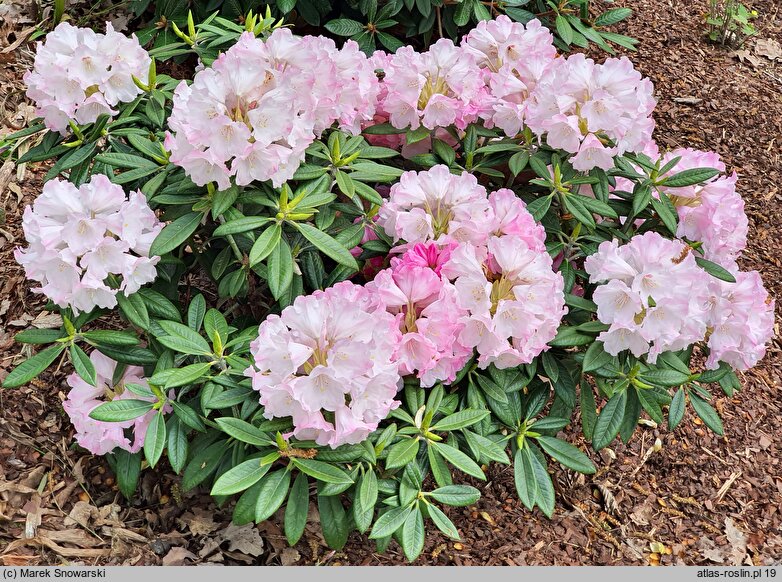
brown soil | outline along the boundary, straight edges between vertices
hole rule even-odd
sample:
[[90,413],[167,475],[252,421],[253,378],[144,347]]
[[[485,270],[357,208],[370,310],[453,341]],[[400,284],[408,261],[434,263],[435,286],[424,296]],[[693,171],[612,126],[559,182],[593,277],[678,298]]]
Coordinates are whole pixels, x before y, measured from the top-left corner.
[[[641,425],[628,446],[620,445],[593,457],[601,470],[590,479],[557,469],[558,508],[552,520],[525,509],[516,497],[511,468],[490,467],[487,483],[472,483],[483,490],[477,505],[448,511],[464,539],[459,544],[431,533],[418,564],[446,565],[545,564],[770,564],[782,561],[782,406],[780,402],[780,344],[775,340],[762,364],[744,376],[744,389],[733,398],[716,399],[728,433],[721,439],[689,415],[676,432]],[[364,536],[353,534],[343,552],[330,551],[321,540],[315,509],[303,540],[293,549],[287,548],[277,520],[241,529],[229,527],[230,512],[215,507],[204,492],[179,493],[177,477],[162,469],[144,473],[140,495],[130,504],[120,497],[105,462],[73,449],[69,424],[62,411],[64,369],[21,389],[0,393],[0,564],[186,564],[206,561],[233,564],[403,564],[404,558],[395,543],[381,556]],[[622,31],[641,40],[639,51],[628,56],[656,83],[659,100],[657,137],[662,147],[688,146],[719,151],[729,168],[738,172],[750,222],[750,242],[742,267],[759,270],[773,296],[781,297],[782,159],[782,62],[755,55],[753,39],[743,63],[727,50],[706,43],[701,33],[706,1],[624,0],[637,13]],[[41,169],[32,166],[18,183],[22,189],[7,185],[0,170],[0,201],[8,216],[0,218],[0,379],[21,352],[11,337],[37,315],[42,302],[29,292],[11,249],[22,241],[21,212],[40,189]],[[782,18],[775,0],[748,0],[760,12],[758,39],[782,40]],[[2,87],[20,88],[20,77],[28,58],[18,50],[0,57]],[[9,94],[4,117],[13,115],[20,94]],[[13,43],[13,32],[0,28],[0,47]],[[657,437],[664,447],[640,463]]]

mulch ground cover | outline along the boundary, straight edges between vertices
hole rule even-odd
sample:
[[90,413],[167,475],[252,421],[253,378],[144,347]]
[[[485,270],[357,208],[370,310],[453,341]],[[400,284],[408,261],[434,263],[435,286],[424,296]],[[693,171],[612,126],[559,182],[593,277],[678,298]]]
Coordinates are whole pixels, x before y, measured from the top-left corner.
[[[514,489],[512,468],[490,466],[486,482],[470,482],[483,492],[476,506],[450,509],[449,515],[463,536],[459,543],[431,533],[418,565],[640,565],[649,564],[766,565],[782,561],[782,410],[780,399],[780,343],[774,339],[764,362],[743,377],[744,388],[732,398],[718,397],[716,404],[726,427],[725,438],[713,434],[690,414],[675,432],[650,424],[641,426],[627,446],[620,443],[598,454],[588,450],[600,471],[589,478],[558,468],[554,476],[558,506],[552,520],[523,508]],[[62,409],[67,369],[64,365],[23,388],[0,392],[0,565],[117,564],[264,564],[397,565],[407,563],[395,543],[381,556],[366,537],[353,534],[343,551],[328,550],[319,532],[317,511],[313,505],[305,536],[295,548],[288,548],[278,520],[240,527],[230,525],[230,508],[216,508],[205,491],[181,492],[178,478],[163,467],[143,473],[139,494],[130,504],[121,497],[106,462],[73,448],[70,425]],[[628,54],[640,71],[655,82],[659,103],[656,114],[660,147],[689,147],[719,151],[729,169],[738,172],[750,222],[750,241],[741,268],[759,270],[771,295],[782,299],[782,57],[773,51],[782,41],[782,10],[776,0],[750,0],[746,3],[759,11],[759,34],[738,53],[708,44],[703,37],[703,17],[708,1],[623,0],[636,14],[620,31],[640,39],[639,51]],[[31,164],[20,171],[8,163],[0,169],[0,379],[17,362],[22,350],[12,336],[25,327],[58,325],[51,315],[39,313],[43,301],[32,293],[13,257],[13,248],[23,243],[20,215],[40,190],[44,169]],[[30,61],[30,47],[24,43],[11,50],[26,26],[0,22],[1,134],[20,128],[33,113],[23,105],[21,75]],[[567,434],[580,446],[575,427]],[[663,449],[649,452],[658,438]]]

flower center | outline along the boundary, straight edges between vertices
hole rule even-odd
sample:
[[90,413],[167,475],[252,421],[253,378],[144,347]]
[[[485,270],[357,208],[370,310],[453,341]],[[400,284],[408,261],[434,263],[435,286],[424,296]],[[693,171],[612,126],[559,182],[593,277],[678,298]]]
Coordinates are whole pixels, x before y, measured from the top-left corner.
[[419,110],[425,109],[430,99],[436,94],[441,94],[447,96],[452,96],[452,92],[445,79],[438,76],[433,78],[429,77],[421,91],[417,105]]
[[495,316],[500,301],[507,300],[515,300],[513,289],[516,283],[500,275],[500,278],[492,282],[492,286],[490,294],[490,300],[491,302],[490,313]]

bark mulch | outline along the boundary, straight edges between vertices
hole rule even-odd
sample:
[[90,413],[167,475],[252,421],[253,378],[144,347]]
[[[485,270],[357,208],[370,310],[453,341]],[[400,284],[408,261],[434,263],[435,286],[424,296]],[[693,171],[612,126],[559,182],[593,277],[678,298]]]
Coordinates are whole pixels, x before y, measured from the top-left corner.
[[[720,439],[689,414],[677,431],[642,425],[629,443],[592,455],[600,470],[589,479],[557,468],[555,473],[558,507],[552,520],[524,508],[516,497],[511,468],[491,466],[486,483],[472,483],[482,490],[482,497],[474,507],[450,509],[449,515],[461,532],[461,543],[432,534],[417,564],[496,565],[654,564],[763,565],[782,562],[782,405],[780,401],[780,343],[775,339],[763,363],[743,377],[744,389],[732,398],[716,398],[728,434]],[[329,551],[320,535],[315,507],[303,539],[295,548],[287,548],[278,520],[239,528],[230,525],[230,509],[216,508],[204,492],[181,493],[177,477],[163,469],[144,472],[139,495],[129,504],[119,494],[105,462],[72,448],[71,429],[61,407],[66,369],[62,368],[21,389],[0,392],[0,564],[188,564],[192,563],[263,564],[396,565],[406,563],[399,548],[393,542],[386,555],[378,555],[366,537],[353,534],[343,552]],[[730,170],[738,171],[750,221],[750,243],[741,267],[760,270],[772,295],[782,298],[782,212],[782,61],[764,57],[752,39],[740,55],[706,43],[701,32],[707,1],[623,0],[637,13],[620,31],[640,39],[639,51],[628,55],[643,74],[653,78],[658,92],[657,135],[662,147],[686,146],[719,151]],[[39,313],[43,301],[31,294],[11,251],[22,242],[21,215],[25,204],[31,203],[41,186],[42,168],[28,167],[22,173],[7,165],[0,170],[0,379],[17,360],[22,349],[11,341],[14,333],[26,327],[57,324]],[[3,53],[1,47],[13,44],[19,31],[0,25],[0,81],[4,90],[1,136],[30,115],[21,100],[21,75],[29,60],[29,47]],[[760,14],[758,40],[782,41],[782,14],[776,0],[747,0]],[[663,450],[646,455],[657,437]]]

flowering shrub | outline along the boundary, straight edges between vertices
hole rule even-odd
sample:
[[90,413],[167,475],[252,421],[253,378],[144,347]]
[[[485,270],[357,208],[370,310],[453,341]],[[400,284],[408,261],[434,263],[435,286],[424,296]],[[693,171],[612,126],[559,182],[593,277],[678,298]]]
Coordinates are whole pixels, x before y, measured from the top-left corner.
[[[303,534],[314,479],[324,538],[335,549],[343,546],[351,529],[369,533],[382,551],[395,538],[411,561],[423,550],[425,518],[451,538],[459,534],[441,506],[473,504],[480,492],[461,481],[463,473],[482,480],[487,463],[512,463],[519,498],[550,517],[556,506],[548,459],[585,474],[597,471],[589,453],[633,436],[642,414],[674,431],[690,406],[709,428],[722,435],[722,421],[710,403],[716,384],[729,397],[741,386],[735,373],[757,364],[773,331],[774,305],[756,272],[741,272],[737,262],[746,243],[747,221],[735,181],[715,154],[684,149],[660,153],[652,138],[652,89],[625,58],[596,64],[582,56],[557,57],[549,34],[534,21],[527,26],[502,19],[480,24],[460,45],[440,40],[425,54],[407,48],[366,59],[351,42],[338,51],[331,41],[277,30],[264,41],[247,32],[218,59],[200,66],[192,83],[155,73],[134,81],[144,92],[87,124],[69,118],[72,136],[49,132],[20,161],[54,160],[42,193],[24,217],[28,247],[16,256],[63,317],[62,330],[22,330],[18,341],[48,346],[16,367],[4,380],[5,387],[22,386],[67,351],[74,370],[64,408],[73,420],[78,444],[110,460],[125,496],[133,495],[140,470],[165,456],[186,490],[205,483],[221,504],[237,493],[234,522],[265,521],[284,505],[284,533],[293,545]],[[126,323],[125,329],[106,329],[100,317],[112,313]],[[582,435],[570,427],[578,407]],[[16,137],[43,130],[35,124]]]

